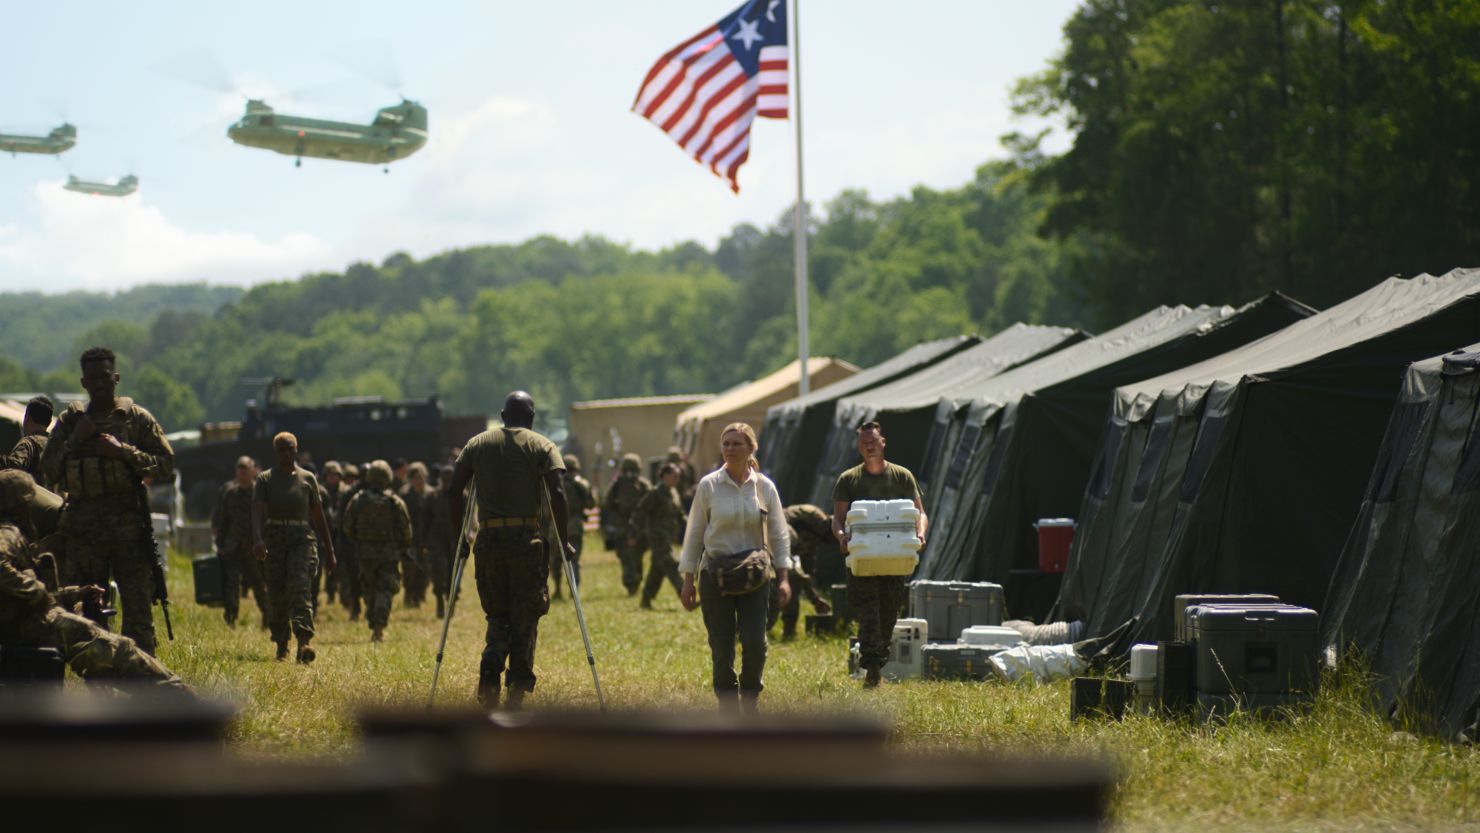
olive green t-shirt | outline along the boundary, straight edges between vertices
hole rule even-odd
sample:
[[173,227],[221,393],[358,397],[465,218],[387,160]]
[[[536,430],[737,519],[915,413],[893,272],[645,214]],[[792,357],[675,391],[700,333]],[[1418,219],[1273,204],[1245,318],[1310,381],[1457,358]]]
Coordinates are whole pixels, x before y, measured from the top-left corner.
[[923,501],[914,475],[905,467],[886,462],[885,471],[877,475],[869,474],[862,463],[842,473],[837,480],[833,493],[833,500],[851,503],[857,500],[889,500],[902,499]]
[[266,506],[266,520],[309,521],[312,506],[321,506],[321,494],[315,475],[299,467],[292,475],[284,475],[274,467],[258,474],[254,488],[254,500],[263,502]]
[[540,515],[543,502],[541,488],[545,475],[552,471],[565,471],[559,448],[547,438],[529,429],[505,427],[488,430],[468,441],[457,462],[471,467],[476,488],[480,520],[502,517],[532,517]]

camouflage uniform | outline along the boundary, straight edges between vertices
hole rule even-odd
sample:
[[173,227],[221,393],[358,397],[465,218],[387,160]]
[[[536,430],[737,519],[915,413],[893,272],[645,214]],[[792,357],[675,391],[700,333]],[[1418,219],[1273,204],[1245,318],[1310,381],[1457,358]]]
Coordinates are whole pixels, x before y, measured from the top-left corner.
[[[266,504],[264,515],[264,542],[268,551],[264,567],[269,607],[269,626],[271,638],[282,648],[292,635],[302,644],[314,636],[314,613],[311,595],[314,576],[318,572],[319,558],[309,519],[314,506],[321,506],[321,495],[316,478],[308,471],[298,468],[291,474],[284,474],[274,466],[258,475],[254,489],[254,501]],[[292,491],[301,507],[274,507],[274,493],[285,494]],[[288,483],[280,483],[278,478],[285,478]]]
[[[570,564],[576,581],[580,581],[579,559],[583,551],[585,532],[586,511],[596,506],[593,490],[588,480],[579,473],[579,461],[572,455],[567,455],[563,458],[566,465],[564,484],[568,507],[568,525],[565,531],[566,542],[574,547],[575,555]],[[557,548],[552,548],[550,569],[556,598],[560,596],[561,579],[564,569],[560,561],[563,556]]]
[[[899,613],[908,598],[904,576],[857,576],[850,572],[848,582],[849,607],[857,618],[861,667],[874,670],[882,668],[890,656],[893,630]],[[886,471],[880,475],[869,475],[862,463],[840,474],[833,490],[833,502],[851,504],[857,500],[922,499],[914,475],[902,466],[886,462]]]
[[454,552],[454,544],[458,534],[453,525],[448,504],[441,491],[428,489],[422,514],[423,544],[427,551],[425,561],[433,592],[438,602],[438,610],[443,611],[445,600],[449,595]]
[[[346,489],[342,481],[331,488],[325,482],[320,483],[322,504],[330,533],[335,539],[335,552],[338,556],[339,523],[342,505],[342,494]],[[335,571],[323,576],[322,583],[326,601],[331,604],[335,601],[340,583],[339,569],[337,563]],[[319,588],[317,582],[314,589],[315,600],[317,598]]]
[[0,456],[0,470],[19,470],[31,475],[37,486],[45,487],[47,483],[42,470],[42,459],[49,437],[44,433],[37,433],[22,437],[8,454]]
[[406,550],[413,542],[412,523],[405,503],[385,487],[376,488],[372,485],[359,492],[349,504],[342,521],[343,535],[355,544],[360,566],[361,590],[366,603],[366,622],[372,630],[380,630],[387,626],[395,595],[400,589],[399,565]]
[[642,581],[642,558],[647,545],[643,531],[632,526],[631,518],[642,498],[653,489],[652,484],[640,474],[641,461],[636,455],[630,454],[623,457],[619,476],[609,488],[602,507],[603,523],[613,531],[616,539],[616,553],[621,566],[622,583],[630,595],[636,595]]
[[642,531],[652,550],[649,570],[642,592],[642,605],[648,607],[660,591],[665,577],[674,587],[676,592],[681,592],[682,583],[679,576],[677,562],[672,553],[674,543],[680,542],[686,519],[679,492],[661,482],[654,490],[645,495],[639,503],[628,526]]
[[480,527],[473,546],[475,576],[480,599],[488,623],[479,675],[478,696],[486,704],[497,700],[501,687],[520,692],[532,691],[537,681],[533,666],[540,618],[549,610],[548,576],[549,572],[542,479],[551,471],[563,471],[565,466],[557,447],[544,436],[525,428],[490,429],[472,439],[462,450],[457,465],[470,467],[474,477]]
[[408,608],[418,607],[424,602],[429,582],[428,573],[424,566],[421,550],[425,544],[425,515],[426,505],[434,494],[429,488],[419,495],[408,482],[397,492],[412,520],[413,540],[401,553],[405,590],[405,603]]
[[828,547],[836,547],[836,541],[831,532],[831,519],[821,508],[810,504],[797,504],[785,507],[793,559],[789,580],[793,594],[785,607],[779,605],[779,589],[773,582],[771,604],[768,610],[768,628],[773,627],[779,618],[783,624],[783,638],[794,637],[800,614],[800,601],[804,595],[818,612],[827,612],[832,608],[818,593],[812,577],[818,550]]
[[342,520],[350,501],[366,487],[361,483],[351,487],[342,489],[338,499],[336,517],[336,565],[335,576],[338,584],[340,603],[349,614],[351,622],[357,620],[361,612],[361,582],[357,551],[353,541],[343,534]]
[[228,624],[234,623],[239,615],[239,607],[244,587],[252,592],[264,624],[269,620],[269,607],[262,565],[252,553],[251,512],[254,484],[242,485],[233,479],[222,486],[211,520],[211,527],[215,530],[217,553],[223,567],[225,618]]
[[666,461],[673,463],[679,467],[679,482],[677,486],[685,513],[691,507],[698,480],[698,476],[695,467],[692,462],[684,458],[682,450],[676,446],[668,448]]
[[[150,523],[141,478],[167,482],[174,477],[174,454],[157,421],[129,398],[119,396],[108,414],[90,414],[98,433],[79,443],[73,440],[76,424],[87,411],[85,404],[76,401],[60,416],[42,457],[46,479],[67,497],[58,529],[67,539],[64,583],[107,587],[110,577],[118,583],[122,613],[121,632],[151,654],[156,646],[152,614],[153,589],[152,576],[154,553]],[[103,457],[98,451],[97,434],[108,433],[124,444],[119,457]]]
[[174,674],[127,637],[109,633],[91,621],[66,610],[82,598],[79,586],[58,588],[53,595],[36,576],[36,550],[22,530],[27,524],[14,519],[25,514],[23,493],[32,485],[11,475],[0,475],[0,532],[0,643],[23,646],[56,648],[79,676],[90,682],[108,680],[151,682],[176,690],[189,691]]

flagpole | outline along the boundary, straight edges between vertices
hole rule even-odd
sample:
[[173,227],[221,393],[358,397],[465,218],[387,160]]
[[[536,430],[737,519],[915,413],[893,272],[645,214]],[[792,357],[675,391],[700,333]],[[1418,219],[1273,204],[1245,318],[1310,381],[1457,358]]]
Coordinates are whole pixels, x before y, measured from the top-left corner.
[[798,10],[799,0],[789,0],[789,23],[791,27],[790,48],[791,64],[793,71],[792,98],[793,106],[791,114],[795,130],[796,197],[794,212],[794,243],[796,307],[798,332],[798,353],[800,370],[799,395],[804,396],[809,393],[809,333],[806,206],[804,195],[802,126],[801,71]]

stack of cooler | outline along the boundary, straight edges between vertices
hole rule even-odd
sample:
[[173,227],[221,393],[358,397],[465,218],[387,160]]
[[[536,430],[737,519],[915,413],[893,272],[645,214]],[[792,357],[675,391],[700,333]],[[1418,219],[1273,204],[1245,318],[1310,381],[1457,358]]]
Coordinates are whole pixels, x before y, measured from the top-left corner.
[[[1004,648],[1018,643],[1022,639],[1014,630],[1009,638],[1000,627],[1003,616],[1003,591],[1000,585],[989,583],[952,582],[921,580],[910,584],[910,616],[926,621],[928,643],[923,650],[925,679],[958,679],[985,680],[992,674],[988,658]],[[1010,639],[1010,645],[1000,644]]]
[[921,619],[900,619],[895,623],[890,648],[890,656],[881,670],[882,677],[895,681],[922,676],[923,662],[921,651],[926,644],[927,623]]
[[1155,700],[1163,709],[1174,712],[1195,710],[1204,720],[1240,709],[1265,714],[1280,707],[1310,704],[1318,690],[1320,649],[1319,616],[1315,610],[1281,603],[1276,597],[1265,595],[1223,596],[1178,595],[1174,615],[1176,641],[1159,643],[1156,652]]
[[849,535],[847,566],[854,576],[909,576],[918,565],[922,542],[915,533],[919,512],[911,500],[895,500],[877,501],[859,500],[852,503],[846,517]]

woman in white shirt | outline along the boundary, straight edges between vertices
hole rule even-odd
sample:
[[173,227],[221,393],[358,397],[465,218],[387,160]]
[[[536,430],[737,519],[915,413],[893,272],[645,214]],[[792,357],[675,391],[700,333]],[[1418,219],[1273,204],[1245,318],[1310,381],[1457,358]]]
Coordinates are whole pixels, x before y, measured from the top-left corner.
[[[698,481],[678,567],[683,578],[681,600],[687,611],[702,608],[713,664],[713,686],[722,708],[756,710],[765,663],[769,586],[763,585],[751,592],[739,595],[722,595],[709,568],[713,556],[766,548],[770,550],[782,607],[789,601],[790,542],[783,507],[773,482],[759,472],[755,457],[757,446],[755,431],[746,423],[733,423],[722,431],[721,450],[725,465]],[[737,634],[741,643],[742,659],[740,675],[736,675],[733,666]]]

